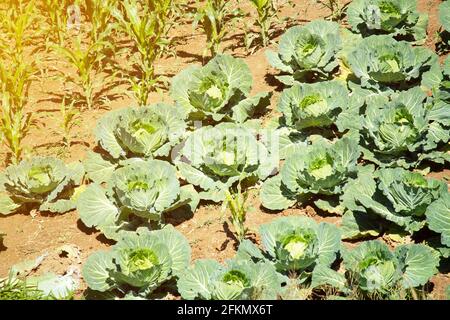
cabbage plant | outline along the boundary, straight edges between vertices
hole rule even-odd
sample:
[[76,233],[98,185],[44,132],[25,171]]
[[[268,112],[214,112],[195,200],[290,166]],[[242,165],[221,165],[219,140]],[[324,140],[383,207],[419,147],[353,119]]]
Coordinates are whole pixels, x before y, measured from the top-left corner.
[[254,183],[259,179],[265,179],[274,169],[276,165],[273,161],[264,145],[258,141],[252,131],[248,127],[231,123],[222,123],[214,127],[209,126],[198,129],[189,136],[180,152],[179,158],[176,162],[181,176],[190,183],[201,188],[200,198],[218,202],[224,200],[226,191],[244,180],[250,183]]
[[[410,233],[420,230],[427,223],[427,215],[431,216],[434,221],[442,213],[434,212],[433,214],[431,210],[442,203],[448,195],[447,186],[445,182],[435,179],[429,179],[417,172],[413,172],[400,168],[388,168],[378,170],[372,174],[366,175],[346,186],[344,191],[343,202],[344,206],[350,210],[364,212],[369,215],[374,215],[385,220],[397,225],[402,229]],[[429,206],[434,203],[433,208]]]
[[282,75],[275,77],[284,84],[290,86],[297,82],[311,81],[317,79],[329,79],[338,67],[337,53],[341,50],[341,42],[338,23],[321,20],[315,20],[303,26],[295,26],[287,30],[280,38],[278,53],[268,50],[266,51],[266,55],[269,62],[273,67],[281,71]]
[[11,165],[4,170],[0,175],[0,214],[6,215],[18,212],[23,209],[45,211],[63,213],[74,209],[78,192],[76,187],[81,184],[84,174],[83,166],[78,161],[67,165],[62,161],[52,157],[35,157],[29,160],[24,160],[16,165]]
[[428,20],[427,14],[417,12],[417,3],[413,0],[355,0],[350,3],[347,9],[348,22],[351,26],[353,31],[360,33],[364,36],[376,34],[387,34],[393,36],[399,40],[404,40],[413,41],[417,44],[423,43],[426,39]]
[[90,255],[83,266],[82,273],[84,279],[90,289],[99,292],[112,292],[127,297],[147,297],[156,289],[166,282],[179,276],[189,266],[191,255],[191,250],[187,239],[171,225],[167,225],[164,229],[152,231],[140,227],[136,232],[125,233],[109,251],[97,251]]
[[262,251],[258,249],[255,245],[248,240],[243,241],[240,246],[237,255],[242,259],[247,258],[256,261],[269,261],[275,266],[276,270],[287,277],[298,279],[300,283],[309,284],[316,271],[322,268],[328,268],[332,265],[336,258],[341,246],[341,238],[340,231],[335,225],[323,222],[319,223],[310,218],[302,216],[291,216],[278,218],[269,223],[260,226],[260,233],[262,245]]
[[178,290],[183,299],[194,300],[194,299],[211,300],[275,300],[278,294],[281,290],[283,279],[272,264],[264,261],[258,262],[254,262],[249,259],[248,260],[235,258],[227,261],[224,266],[215,260],[209,259],[200,259],[195,261],[193,265],[186,269],[179,279],[177,283]]
[[313,195],[322,195],[322,199],[315,202],[317,206],[324,210],[336,213],[341,211],[337,197],[342,193],[343,188],[349,179],[356,178],[359,168],[357,165],[357,161],[360,155],[360,149],[356,141],[348,137],[345,137],[333,143],[323,139],[318,140],[311,145],[308,145],[291,154],[287,157],[279,174],[266,180],[262,186],[260,194],[261,202],[264,207],[273,210],[282,210],[309,199]]
[[419,85],[426,89],[431,89],[440,83],[441,73],[437,55],[430,50],[424,47],[413,47],[410,43],[403,41],[398,41],[387,35],[375,35],[363,39],[358,43],[356,49],[349,53],[347,58],[350,68],[354,75],[358,80],[358,84],[365,88],[369,88],[378,92],[382,91],[403,90]]
[[431,203],[427,208],[425,213],[426,217],[427,224],[429,229],[440,234],[440,241],[445,247],[450,247],[450,193],[444,192],[442,196],[438,199]]
[[[442,25],[443,28],[447,34],[447,35],[450,34],[450,3],[449,1],[445,1],[439,5],[439,20]],[[448,41],[447,45],[450,45],[450,37],[447,37],[446,41]]]
[[[311,128],[328,128],[334,125],[341,127],[346,123],[351,110],[357,109],[358,104],[349,97],[349,93],[345,85],[337,81],[329,81],[325,82],[310,84],[297,84],[283,91],[278,103],[278,109],[283,115],[281,120],[282,124],[300,130]],[[350,122],[355,119],[349,119]]]
[[364,153],[364,158],[380,166],[401,166],[405,167],[416,166],[423,160],[428,160],[441,163],[450,160],[449,154],[435,150],[450,140],[450,109],[447,104],[437,99],[430,99],[424,91],[417,87],[409,90],[388,96],[382,95],[373,96],[366,99],[364,114],[360,116],[360,121],[355,120],[360,126],[361,145]]
[[192,66],[187,68],[173,78],[170,93],[175,102],[189,114],[192,120],[200,120],[207,119],[217,122],[224,120],[235,122],[243,122],[247,119],[252,117],[255,112],[269,105],[271,94],[266,92],[260,93],[254,96],[250,96],[250,92],[252,87],[252,74],[247,64],[241,59],[235,58],[229,55],[218,55],[203,67],[197,66]]
[[434,90],[434,96],[439,100],[443,102],[443,107],[447,109],[444,110],[448,110],[448,104],[450,104],[450,56],[447,56],[446,60],[444,61],[443,68],[443,77],[439,87]]
[[79,196],[77,207],[82,222],[89,227],[94,227],[102,232],[107,238],[116,240],[120,238],[121,234],[128,230],[133,230],[140,226],[149,225],[149,221],[163,222],[164,215],[184,206],[189,206],[193,213],[198,203],[198,194],[191,185],[180,186],[175,168],[167,162],[159,160],[140,160],[117,169],[112,174],[105,187],[94,182]]
[[343,248],[341,252],[343,259],[344,266],[348,273],[349,282],[352,287],[355,287],[368,297],[372,297],[396,299],[400,298],[401,291],[423,286],[438,272],[439,259],[431,248],[425,245],[419,244],[414,244],[400,245],[393,251],[389,250],[387,245],[379,241],[367,241],[352,249]]
[[84,163],[87,172],[87,176],[92,180],[99,183],[105,182],[115,169],[137,158],[148,159],[168,157],[173,147],[181,141],[185,134],[186,127],[185,120],[185,115],[182,110],[173,106],[165,104],[156,104],[138,108],[130,107],[112,111],[108,113],[102,118],[98,122],[94,132],[98,144],[104,152],[98,153],[90,152],[87,157]]

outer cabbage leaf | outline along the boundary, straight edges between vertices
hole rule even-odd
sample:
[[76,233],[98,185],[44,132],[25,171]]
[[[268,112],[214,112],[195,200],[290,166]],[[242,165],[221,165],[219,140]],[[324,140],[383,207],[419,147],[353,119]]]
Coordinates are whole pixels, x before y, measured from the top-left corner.
[[450,248],[450,194],[446,192],[443,196],[432,203],[428,206],[425,213],[428,226],[430,229],[441,234],[441,243]]
[[[447,33],[448,35],[450,32],[450,2],[448,1],[443,1],[439,6],[439,20],[441,23],[444,29]],[[450,38],[448,38],[448,43],[446,44],[450,45]]]

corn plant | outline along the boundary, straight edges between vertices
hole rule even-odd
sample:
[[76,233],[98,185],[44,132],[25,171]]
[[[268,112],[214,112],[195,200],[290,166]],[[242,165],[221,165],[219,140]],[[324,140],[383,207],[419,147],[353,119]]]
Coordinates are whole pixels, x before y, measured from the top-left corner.
[[203,56],[206,56],[207,51],[209,50],[212,57],[221,52],[220,45],[226,35],[227,35],[228,31],[225,27],[226,22],[226,18],[232,14],[230,6],[230,1],[222,0],[207,0],[205,5],[198,10],[194,18],[193,27],[197,28],[199,22],[205,33],[207,38],[207,46],[203,52]]
[[0,130],[4,142],[8,147],[12,155],[12,160],[15,164],[20,160],[23,153],[23,149],[22,142],[29,130],[32,123],[30,113],[25,113],[24,109],[27,102],[29,89],[37,69],[34,63],[26,63],[23,59],[17,60],[13,59],[12,64],[10,60],[8,64],[0,62],[0,93],[1,101],[0,124]]
[[23,108],[18,108],[11,104],[8,94],[4,94],[1,101],[0,112],[0,131],[2,135],[2,139],[12,154],[12,161],[14,164],[18,163],[22,156],[24,150],[22,143],[30,128],[32,123],[31,117],[31,113],[25,113]]
[[257,11],[258,16],[256,21],[258,26],[260,30],[260,35],[262,44],[265,48],[268,44],[269,36],[269,32],[271,24],[272,18],[276,16],[277,10],[273,1],[271,0],[251,0]]
[[27,5],[23,5],[21,2],[15,5],[10,5],[5,12],[0,12],[0,25],[3,32],[2,38],[4,38],[8,44],[6,47],[8,57],[18,57],[22,55],[25,47],[30,44],[34,34],[26,31],[33,30],[33,25],[36,21],[35,2],[31,0]]
[[331,21],[336,21],[340,22],[344,19],[345,15],[346,8],[348,4],[342,4],[342,0],[312,0],[314,1],[322,7],[327,9],[330,11],[330,15],[326,18],[333,20]]
[[245,225],[247,209],[246,202],[248,198],[248,192],[242,192],[240,184],[239,186],[238,184],[237,191],[228,191],[225,193],[226,201],[226,205],[229,209],[231,213],[230,220],[233,226],[236,237],[238,240],[240,242],[244,240],[249,229]]
[[64,97],[61,103],[60,108],[61,116],[62,120],[60,126],[62,132],[63,138],[63,143],[64,147],[69,148],[72,142],[72,136],[71,132],[74,127],[79,124],[79,120],[80,112],[74,106],[75,102],[73,99],[70,103],[66,103],[66,98]]
[[0,96],[8,95],[8,100],[10,100],[12,105],[22,110],[27,101],[28,93],[32,79],[38,70],[34,62],[29,63],[25,62],[23,58],[17,60],[13,59],[7,63],[0,61]]
[[195,15],[193,25],[195,29],[200,23],[207,37],[207,46],[203,52],[203,56],[206,56],[206,52],[209,50],[211,54],[211,58],[220,53],[222,53],[221,44],[230,31],[225,25],[233,25],[239,21],[243,16],[242,11],[238,8],[232,9],[230,1],[218,0],[207,0],[205,6],[199,9]]
[[113,16],[117,21],[117,26],[121,30],[133,41],[137,52],[131,56],[130,62],[139,73],[137,76],[133,76],[129,79],[135,98],[140,105],[146,105],[149,94],[155,87],[159,80],[155,73],[154,65],[157,58],[161,57],[167,45],[168,17],[171,10],[172,0],[141,1],[133,0],[123,0],[120,9],[115,7],[112,11]]
[[102,40],[109,36],[114,26],[111,22],[112,17],[111,13],[113,9],[117,7],[119,0],[86,0],[85,3],[86,15],[91,24],[90,35],[92,40],[95,42]]
[[10,273],[7,278],[0,279],[0,300],[49,300],[52,298],[45,295],[42,291],[38,290],[37,286],[34,284],[29,284],[24,280],[16,278],[13,273]]
[[67,17],[66,10],[70,3],[70,0],[42,0],[42,8],[43,14],[47,17],[47,21],[49,26],[47,32],[47,39],[51,39],[53,42],[58,44],[62,46],[64,42],[65,34],[67,23]]
[[103,70],[101,62],[106,58],[105,51],[110,45],[107,41],[93,41],[88,44],[83,44],[80,35],[74,39],[72,48],[69,46],[65,47],[59,46],[54,46],[54,50],[60,54],[70,65],[76,69],[77,75],[75,78],[68,76],[64,76],[67,80],[73,83],[81,89],[84,102],[88,110],[91,110],[96,99],[95,90],[107,80],[100,75]]

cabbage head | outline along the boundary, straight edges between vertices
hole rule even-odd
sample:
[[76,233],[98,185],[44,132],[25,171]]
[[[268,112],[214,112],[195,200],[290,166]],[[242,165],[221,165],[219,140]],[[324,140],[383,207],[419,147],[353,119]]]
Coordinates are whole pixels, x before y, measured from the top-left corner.
[[396,299],[400,299],[400,294],[406,289],[421,287],[427,283],[433,275],[438,272],[439,259],[435,254],[434,250],[427,246],[422,244],[414,244],[400,245],[392,252],[385,243],[376,240],[366,241],[353,249],[342,248],[341,252],[345,269],[348,273],[347,276],[352,287],[358,289],[366,298]]
[[23,209],[29,210],[36,209],[43,211],[62,213],[69,211],[75,208],[76,200],[80,188],[75,188],[81,184],[84,174],[83,166],[77,162],[66,165],[63,161],[52,157],[35,157],[29,160],[23,160],[19,164],[8,166],[0,175],[0,214],[6,215],[11,214]]
[[241,59],[235,58],[229,55],[216,55],[209,63],[202,67],[196,66],[189,67],[173,78],[170,93],[175,102],[188,113],[191,120],[201,120],[206,119],[218,122],[224,120],[240,123],[252,117],[255,112],[269,106],[271,94],[264,92],[250,97],[250,93],[252,86],[252,74],[247,64]]
[[287,157],[279,174],[266,180],[262,186],[260,194],[260,198],[263,206],[271,210],[282,210],[308,199],[312,194],[325,196],[325,200],[315,202],[319,206],[324,210],[340,210],[336,208],[333,209],[331,203],[327,204],[327,196],[338,196],[342,193],[342,189],[348,180],[356,177],[359,169],[357,165],[357,161],[360,155],[360,150],[356,141],[348,137],[344,137],[333,143],[324,139],[321,139],[312,144],[299,149],[299,151],[291,154]]
[[284,84],[290,86],[297,82],[310,82],[317,79],[329,79],[339,66],[337,55],[341,48],[341,42],[339,29],[340,27],[338,23],[322,20],[315,20],[303,26],[295,26],[289,29],[281,36],[279,44],[279,50],[277,53],[269,50],[266,51],[266,55],[269,62],[274,68],[280,70],[282,75],[275,77]]
[[[417,172],[413,172],[400,168],[388,168],[384,169],[380,169],[373,173],[368,175],[362,176],[360,180],[356,180],[346,186],[344,191],[343,202],[344,206],[350,210],[364,212],[368,215],[374,215],[384,221],[393,223],[410,234],[423,228],[427,222],[427,214],[429,217],[431,208],[436,208],[437,205],[448,197],[448,192],[446,183],[440,180],[430,178],[426,178],[421,174]],[[437,211],[434,216],[437,217],[439,213]]]
[[388,96],[379,95],[366,99],[364,114],[360,116],[360,130],[361,144],[365,159],[383,167],[390,166],[400,166],[407,167],[416,166],[422,161],[427,160],[442,163],[450,160],[450,155],[436,150],[450,140],[450,106],[439,99],[431,99],[418,87]]
[[244,180],[255,183],[259,179],[265,179],[276,167],[263,144],[257,140],[252,130],[245,126],[231,123],[222,123],[214,127],[210,126],[199,128],[189,136],[180,152],[179,158],[176,162],[181,176],[190,183],[202,189],[201,198],[217,202],[225,200],[225,192],[234,185]]
[[[358,79],[357,84],[365,88],[371,89],[377,92],[404,90],[420,85],[423,89],[429,90],[440,84],[441,72],[437,55],[430,50],[424,47],[413,47],[410,43],[403,41],[397,41],[391,37],[386,35],[375,35],[363,39],[357,44],[356,49],[349,54],[347,60],[353,75]],[[350,87],[356,84],[349,83]]]
[[150,231],[144,228],[123,235],[109,251],[97,251],[90,255],[83,266],[82,273],[84,279],[90,289],[99,292],[113,292],[123,296],[130,295],[137,297],[147,297],[164,282],[177,277],[189,266],[191,255],[191,250],[187,239],[170,224],[160,230]]
[[101,183],[106,181],[115,169],[137,158],[148,159],[169,157],[172,148],[184,138],[186,131],[185,116],[181,109],[165,104],[155,104],[149,106],[137,108],[131,107],[112,111],[108,113],[99,120],[95,129],[95,134],[96,140],[103,152],[99,153],[90,152],[87,157],[84,163],[87,173],[88,178],[96,182]]
[[[334,125],[341,127],[343,122],[345,124],[351,111],[359,105],[349,97],[349,92],[343,83],[336,81],[329,81],[325,82],[310,84],[296,84],[290,88],[284,90],[282,93],[278,103],[278,109],[283,115],[281,120],[283,125],[300,130],[311,128],[328,128]],[[353,121],[353,118],[348,121]]]
[[273,300],[277,299],[277,295],[281,290],[281,286],[283,279],[272,264],[264,261],[258,262],[254,262],[249,259],[246,260],[235,258],[227,261],[225,266],[212,259],[200,259],[195,261],[193,265],[186,269],[177,282],[178,289],[183,299],[192,300],[196,299],[209,300]]
[[142,225],[147,225],[151,221],[162,222],[164,215],[181,207],[189,206],[189,210],[194,212],[198,202],[198,195],[192,186],[188,185],[180,187],[175,167],[164,161],[158,160],[141,160],[117,169],[112,174],[105,187],[96,183],[91,184],[79,197],[77,207],[82,222],[89,227],[94,227],[101,231],[107,238],[117,240],[124,231],[133,230]]
[[243,241],[238,250],[237,256],[242,259],[246,258],[255,261],[267,261],[273,264],[278,272],[282,274],[286,277],[297,278],[303,283],[311,280],[315,273],[317,268],[330,267],[336,259],[341,246],[341,238],[340,231],[335,225],[323,222],[319,223],[310,218],[302,216],[293,216],[277,218],[270,222],[260,226],[260,232],[262,247],[262,251],[248,240]]
[[393,36],[398,40],[403,40],[412,41],[417,44],[421,44],[425,42],[427,33],[428,18],[427,14],[417,12],[417,3],[413,0],[354,0],[349,5],[347,9],[348,20],[354,32],[360,33],[364,36],[379,34],[385,34]]

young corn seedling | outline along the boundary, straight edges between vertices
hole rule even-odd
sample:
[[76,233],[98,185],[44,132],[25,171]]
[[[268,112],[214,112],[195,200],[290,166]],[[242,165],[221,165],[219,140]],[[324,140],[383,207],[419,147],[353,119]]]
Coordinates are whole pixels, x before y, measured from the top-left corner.
[[231,2],[224,0],[207,0],[206,4],[198,10],[194,18],[193,27],[195,30],[199,24],[199,22],[205,33],[207,38],[207,45],[202,56],[206,56],[208,49],[210,52],[212,58],[219,53],[221,53],[221,44],[223,40],[228,33],[228,31],[225,27],[226,23],[233,23],[238,17],[238,10],[231,10]]
[[[97,98],[95,90],[107,80],[101,76],[101,72],[103,71],[102,62],[106,57],[104,50],[111,45],[105,41],[98,41],[87,44],[83,44],[80,36],[78,36],[73,43],[73,48],[68,47],[54,46],[54,49],[71,65],[76,69],[77,75],[75,78],[65,75],[64,77],[68,80],[73,83],[81,89],[84,102],[88,110],[92,109]],[[100,84],[95,80],[99,80]]]
[[10,151],[12,156],[11,159],[14,164],[17,164],[21,159],[24,149],[22,143],[30,128],[32,123],[31,118],[31,113],[25,113],[23,108],[17,108],[12,105],[10,100],[8,94],[4,94],[1,101],[0,112],[0,130],[3,141]]
[[348,3],[343,5],[341,0],[312,0],[314,1],[318,4],[327,9],[330,11],[330,15],[326,18],[328,19],[339,22],[343,20],[345,16],[346,6],[347,8]]
[[112,11],[112,15],[117,21],[118,28],[124,32],[133,42],[137,52],[131,56],[131,63],[138,72],[138,76],[133,76],[129,79],[134,96],[140,106],[146,105],[149,94],[155,87],[159,80],[155,73],[154,65],[157,58],[161,57],[167,44],[167,29],[168,18],[171,8],[172,0],[143,1],[131,0],[123,0],[120,9],[115,7]]
[[257,11],[258,16],[256,20],[258,26],[260,30],[261,43],[265,48],[269,43],[269,32],[271,25],[272,20],[277,14],[277,10],[274,1],[270,0],[250,0],[255,7]]
[[35,30],[32,25],[36,22],[35,1],[31,1],[25,6],[21,2],[15,5],[11,5],[5,12],[0,11],[0,25],[3,32],[2,38],[6,39],[6,47],[7,51],[5,53],[11,58],[20,59],[16,57],[22,56],[25,47],[30,44],[33,37],[37,32],[27,32],[31,30]]
[[244,43],[247,50],[248,51],[256,39],[259,43],[253,47],[253,50],[260,46],[267,47],[270,43],[272,34],[275,31],[272,29],[274,25],[284,24],[289,21],[296,21],[299,14],[299,12],[292,16],[282,18],[277,15],[283,6],[289,5],[292,9],[297,5],[290,0],[250,0],[257,12],[256,24],[259,30],[259,34],[252,31],[253,21],[244,21],[245,28],[244,29]]
[[66,12],[70,2],[69,0],[42,0],[42,9],[43,15],[47,17],[48,26],[47,35],[47,40],[49,40],[63,47],[65,35],[67,23],[67,16]]
[[0,61],[0,96],[8,96],[8,99],[15,109],[23,109],[27,101],[29,88],[34,77],[37,72],[37,68],[35,62],[28,63],[21,57],[17,57],[18,60],[14,59],[7,63]]
[[111,22],[112,17],[111,13],[114,8],[116,8],[119,2],[118,0],[86,0],[85,3],[86,15],[91,24],[90,35],[92,40],[95,42],[106,39],[110,34],[114,26]]
[[63,144],[66,149],[70,148],[72,141],[72,134],[71,132],[74,127],[79,124],[79,120],[80,112],[74,106],[75,102],[73,99],[68,105],[66,102],[66,98],[64,97],[62,102],[60,106],[60,110],[62,119],[61,125],[60,125],[63,136]]
[[248,196],[248,192],[242,192],[240,184],[238,186],[236,192],[232,191],[226,191],[226,205],[229,209],[231,213],[230,220],[233,226],[237,240],[241,242],[245,239],[248,229],[245,225],[246,218],[246,214],[248,209],[246,203]]

